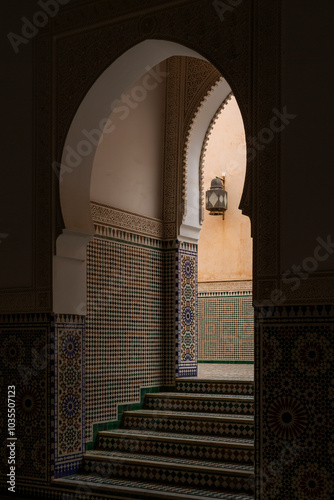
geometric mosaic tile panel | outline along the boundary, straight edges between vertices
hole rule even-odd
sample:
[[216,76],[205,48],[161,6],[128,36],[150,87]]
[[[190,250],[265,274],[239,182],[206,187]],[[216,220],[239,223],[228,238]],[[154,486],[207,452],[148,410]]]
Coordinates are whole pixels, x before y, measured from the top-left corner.
[[166,432],[172,432],[184,434],[186,433],[193,434],[219,436],[252,439],[254,436],[254,417],[246,415],[240,415],[231,417],[227,415],[207,414],[202,414],[187,412],[165,412],[157,410],[153,414],[148,411],[141,411],[134,412],[129,411],[124,413],[123,427],[127,429],[144,430],[152,430]]
[[227,382],[214,380],[184,380],[176,379],[176,390],[179,392],[202,393],[211,394],[219,394],[248,395],[252,396],[254,393],[254,383],[249,381],[242,382],[232,381]]
[[54,478],[76,473],[85,450],[85,375],[84,371],[85,365],[85,320],[83,316],[65,315],[54,315],[54,359],[55,409],[54,448],[55,459],[54,470]]
[[194,395],[187,393],[181,393],[183,394],[168,392],[170,393],[164,393],[146,394],[144,408],[154,410],[191,411],[213,413],[245,414],[252,415],[254,414],[253,397],[229,395],[220,396],[218,395],[198,394]]
[[88,244],[87,261],[87,305],[86,328],[86,433],[88,442],[92,441],[94,424],[112,422],[118,418],[118,406],[140,402],[141,388],[156,387],[171,384],[175,365],[174,335],[175,279],[175,245],[169,247],[169,243],[116,230],[111,230],[110,236],[97,236]]
[[[85,456],[82,470],[86,474],[95,474],[115,478],[122,478],[155,482],[159,484],[172,484],[178,486],[191,486],[195,484],[199,490],[205,488],[221,491],[250,492],[251,488],[249,479],[252,475],[252,467],[248,465],[234,464],[229,468],[226,464],[201,462],[194,460],[152,456],[117,452],[113,451],[106,452],[95,450]],[[207,466],[203,471],[201,465]],[[190,475],[188,467],[192,467]],[[239,474],[235,473],[236,469]]]
[[179,289],[178,298],[178,377],[186,377],[197,376],[198,342],[198,317],[197,276],[197,245],[180,242],[178,254],[178,285]]
[[260,338],[262,342],[262,407],[258,411],[262,413],[261,428],[257,430],[257,436],[263,433],[262,461],[258,466],[259,481],[257,495],[266,500],[280,498],[304,500],[313,499],[334,499],[334,436],[333,425],[334,403],[334,334],[333,317],[326,318],[326,311],[323,317],[312,317],[311,308],[300,306],[294,318],[294,308],[283,308],[270,319],[265,319],[260,324]]
[[248,291],[241,292],[200,292],[198,295],[198,327],[199,361],[208,362],[254,362],[254,314],[252,304],[252,292]]
[[0,421],[0,442],[2,448],[0,466],[1,479],[6,482],[9,471],[7,447],[8,441],[7,408],[8,386],[15,386],[15,406],[16,410],[15,433],[15,465],[16,479],[27,483],[40,484],[50,481],[51,459],[50,430],[50,397],[50,358],[51,314],[9,314],[0,316],[0,400],[1,404]]
[[116,450],[126,452],[131,452],[153,454],[158,456],[181,457],[193,459],[198,459],[222,461],[232,463],[236,462],[253,464],[254,460],[253,441],[249,440],[215,438],[208,436],[195,436],[183,435],[172,433],[160,433],[156,431],[137,432],[129,429],[120,429],[116,430],[99,433],[98,444],[98,449],[105,450]]
[[[139,499],[144,500],[148,498],[153,498],[152,494],[159,495],[159,498],[164,498],[167,493],[166,498],[179,498],[199,500],[203,498],[210,498],[218,500],[252,500],[254,496],[243,494],[227,493],[223,493],[202,488],[200,497],[198,490],[192,487],[183,487],[172,485],[153,484],[149,482],[139,481],[124,480],[87,474],[88,475],[73,475],[66,478],[65,484],[71,486],[71,481],[75,484],[79,479],[81,490],[89,490],[99,486],[103,488],[99,495],[94,490],[94,496],[91,500],[96,500],[101,498],[110,500],[112,492],[119,494],[120,490],[124,495],[124,490],[129,496],[123,498]],[[77,500],[77,494],[67,494],[62,497],[63,500]],[[113,487],[111,491],[110,490],[104,494],[102,492],[106,486]],[[138,487],[142,493],[138,495]]]

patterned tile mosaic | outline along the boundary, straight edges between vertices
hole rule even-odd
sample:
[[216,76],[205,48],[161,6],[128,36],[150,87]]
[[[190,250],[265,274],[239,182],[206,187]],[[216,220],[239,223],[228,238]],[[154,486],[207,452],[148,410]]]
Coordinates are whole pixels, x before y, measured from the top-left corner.
[[236,437],[250,439],[254,437],[254,418],[247,415],[234,415],[231,417],[226,415],[208,414],[202,414],[187,412],[164,412],[156,409],[153,414],[149,411],[133,412],[126,412],[124,420],[123,427],[127,429],[145,430],[153,430],[169,432],[217,436]]
[[23,481],[27,484],[44,484],[50,482],[51,472],[51,453],[50,430],[51,413],[50,409],[51,401],[51,390],[50,356],[52,352],[51,341],[51,315],[45,314],[12,314],[0,316],[0,390],[1,398],[0,437],[3,452],[0,464],[0,471],[4,484],[7,479],[6,475],[9,471],[7,448],[8,440],[8,434],[7,415],[4,410],[7,406],[7,386],[15,386],[15,406],[16,410],[15,433],[16,479]]
[[224,381],[205,379],[201,380],[201,379],[192,378],[190,379],[176,379],[176,388],[178,392],[216,394],[223,394],[246,395],[254,395],[254,384],[249,378],[249,381],[237,381],[238,379],[231,380],[230,382]]
[[200,292],[198,295],[198,324],[199,362],[254,362],[254,325],[252,301],[252,295],[250,291],[243,291],[241,292]]
[[257,407],[257,447],[262,449],[262,460],[257,465],[260,476],[257,491],[257,498],[268,500],[283,498],[289,500],[330,499],[334,498],[333,472],[334,468],[334,453],[333,449],[334,435],[333,429],[334,391],[334,335],[333,316],[329,317],[324,307],[314,308],[306,306],[294,308],[290,307],[278,308],[270,319],[263,319],[260,324],[259,338],[261,342],[262,375],[257,371],[257,380],[260,375],[262,389],[257,401],[262,401],[262,405]]
[[[252,474],[252,467],[247,465],[234,464],[229,467],[224,463],[224,471],[222,471],[223,466],[219,463],[211,462],[208,468],[208,462],[203,462],[207,467],[203,470],[195,468],[200,466],[201,462],[192,460],[161,457],[142,455],[137,454],[133,455],[127,453],[94,451],[85,457],[83,467],[84,474],[95,474],[116,478],[125,478],[135,480],[149,481],[160,484],[170,484],[190,487],[195,483],[198,488],[207,488],[218,491],[250,492],[251,488],[249,480]],[[235,469],[243,473],[243,477],[235,475]],[[189,467],[192,467],[191,474],[189,472]],[[227,471],[230,467],[231,472]]]
[[184,243],[180,243],[178,257],[178,285],[179,289],[178,298],[178,376],[182,377],[197,376],[198,345],[197,341],[198,333],[198,315],[197,270],[197,245]]
[[[253,498],[252,496],[244,494],[226,493],[215,492],[215,491],[204,489],[201,490],[201,496],[198,496],[198,489],[184,486],[183,487],[171,485],[160,485],[142,481],[136,481],[105,478],[88,474],[84,476],[72,475],[67,478],[69,486],[73,480],[73,483],[79,481],[84,491],[86,482],[90,486],[95,484],[96,486],[108,484],[113,487],[118,491],[122,488],[130,495],[134,495],[129,498],[140,498],[136,495],[136,491],[139,487],[142,492],[141,499],[152,498],[152,492],[156,495],[158,491],[160,499],[164,494],[175,495],[186,495],[181,498],[193,498],[197,500],[204,498],[210,498],[218,500],[249,500]],[[104,495],[99,495],[95,494],[93,500],[100,498],[106,498],[110,499],[110,491]],[[64,495],[63,500],[76,500],[75,495],[68,494]]]
[[98,449],[107,450],[117,450],[125,452],[136,452],[141,453],[154,454],[159,458],[160,456],[181,457],[192,459],[214,460],[231,463],[238,462],[250,464],[252,465],[254,461],[253,442],[249,440],[234,439],[228,438],[220,438],[209,436],[192,436],[173,433],[165,433],[154,431],[137,432],[130,429],[122,429],[99,434]]
[[54,454],[55,458],[54,471],[54,478],[76,473],[80,464],[85,448],[85,326],[85,320],[83,316],[63,315],[55,315],[54,320],[54,391],[55,397]]
[[253,399],[246,396],[240,396],[238,397],[233,395],[221,396],[216,395],[212,396],[205,394],[196,395],[197,397],[191,395],[184,392],[181,398],[179,393],[173,393],[169,392],[167,396],[162,393],[151,395],[146,395],[144,408],[151,409],[160,409],[176,411],[178,410],[183,411],[192,411],[214,413],[212,412],[223,413],[248,414],[251,415],[254,413],[253,403]]
[[172,384],[175,367],[174,355],[175,327],[175,242],[164,242],[110,228],[104,228],[104,236],[96,236],[88,246],[87,265],[87,273],[86,366],[87,379],[86,406],[87,411],[86,420],[87,441],[91,442],[93,438],[93,425],[110,422],[118,418],[118,405],[140,402],[141,389],[145,387],[158,387]]

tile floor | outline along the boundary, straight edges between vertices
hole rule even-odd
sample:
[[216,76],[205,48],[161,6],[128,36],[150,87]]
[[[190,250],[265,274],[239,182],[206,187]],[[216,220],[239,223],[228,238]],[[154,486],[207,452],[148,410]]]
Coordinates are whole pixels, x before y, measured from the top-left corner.
[[235,364],[198,363],[198,378],[216,379],[233,380],[245,380],[254,381],[254,364]]

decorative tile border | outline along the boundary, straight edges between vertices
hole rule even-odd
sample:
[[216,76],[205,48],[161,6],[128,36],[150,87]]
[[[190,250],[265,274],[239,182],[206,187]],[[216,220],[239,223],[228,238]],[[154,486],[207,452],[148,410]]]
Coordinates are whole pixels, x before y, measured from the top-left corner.
[[54,315],[54,341],[55,349],[54,354],[55,416],[54,439],[54,477],[57,478],[76,473],[80,465],[85,448],[85,318],[81,316],[67,315]]
[[[226,106],[233,95],[231,91],[219,107],[211,121],[207,130],[203,143],[200,156],[199,177],[200,208],[199,221],[200,224],[203,224],[204,218],[204,165],[207,148],[210,137],[212,130],[220,115],[223,110]],[[206,100],[215,87],[223,80],[223,77],[220,75],[218,79],[205,96],[194,114],[193,121],[190,126],[187,135],[187,139],[185,148],[184,153],[184,171],[185,169],[184,178],[185,176],[184,187],[186,182],[186,173],[188,150],[188,146],[191,138],[192,130],[193,126],[196,121],[196,117],[200,110],[205,104]],[[186,209],[184,215],[184,221],[186,214]],[[185,192],[185,186],[184,189]]]
[[197,288],[197,245],[185,243],[180,243],[178,251],[178,377],[197,376],[198,325],[197,310],[198,305]]

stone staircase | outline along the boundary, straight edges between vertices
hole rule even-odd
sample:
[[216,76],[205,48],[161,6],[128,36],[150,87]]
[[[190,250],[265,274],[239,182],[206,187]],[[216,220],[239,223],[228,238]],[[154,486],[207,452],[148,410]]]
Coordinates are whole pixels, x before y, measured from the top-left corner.
[[142,410],[124,411],[121,428],[114,430],[99,432],[95,448],[85,454],[80,473],[55,480],[54,484],[65,489],[63,500],[74,498],[69,491],[75,489],[92,493],[89,498],[128,499],[205,499],[246,500],[252,498],[254,447],[254,418],[253,383],[242,381],[221,381],[177,379],[175,392],[154,393],[146,394]]

